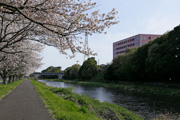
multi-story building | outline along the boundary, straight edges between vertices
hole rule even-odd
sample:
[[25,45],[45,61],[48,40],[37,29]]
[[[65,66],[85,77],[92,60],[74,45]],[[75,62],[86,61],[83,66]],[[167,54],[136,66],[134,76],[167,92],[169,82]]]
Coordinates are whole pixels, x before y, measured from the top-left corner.
[[156,39],[156,38],[161,36],[162,35],[147,34],[139,34],[134,36],[118,41],[113,43],[113,57],[114,59],[117,55],[118,57],[118,54],[122,54],[125,53],[127,48],[138,47],[139,47],[147,43],[152,40]]

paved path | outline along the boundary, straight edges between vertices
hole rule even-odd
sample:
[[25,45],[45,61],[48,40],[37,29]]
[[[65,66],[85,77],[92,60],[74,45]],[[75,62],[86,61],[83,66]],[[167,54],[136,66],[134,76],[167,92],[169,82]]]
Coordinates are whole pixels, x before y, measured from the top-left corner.
[[12,92],[0,101],[0,120],[53,120],[52,118],[46,109],[45,106],[40,98],[31,82],[28,80],[26,80],[21,84]]

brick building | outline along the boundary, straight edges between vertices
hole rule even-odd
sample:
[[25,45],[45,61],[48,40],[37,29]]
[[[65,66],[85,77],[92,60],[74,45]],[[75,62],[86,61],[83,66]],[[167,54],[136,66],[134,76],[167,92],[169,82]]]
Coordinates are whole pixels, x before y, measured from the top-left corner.
[[121,54],[125,53],[126,49],[129,48],[135,47],[139,47],[147,43],[152,40],[156,39],[156,38],[161,36],[162,35],[147,34],[139,34],[134,36],[118,41],[113,43],[113,57],[114,59],[117,55],[121,53]]

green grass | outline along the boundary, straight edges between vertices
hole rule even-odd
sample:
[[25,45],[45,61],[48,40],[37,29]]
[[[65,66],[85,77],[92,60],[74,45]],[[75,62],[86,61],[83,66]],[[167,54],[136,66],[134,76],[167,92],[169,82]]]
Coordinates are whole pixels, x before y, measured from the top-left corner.
[[39,94],[43,100],[47,108],[56,120],[111,120],[142,120],[142,118],[141,118],[135,114],[124,108],[115,104],[107,103],[103,102],[102,104],[99,100],[95,100],[84,95],[78,95],[72,92],[72,88],[57,88],[49,87],[42,83],[35,81],[32,80],[32,82]]
[[22,80],[18,80],[20,81],[10,83],[8,84],[0,84],[0,99],[1,99],[10,92],[21,83],[24,81]]

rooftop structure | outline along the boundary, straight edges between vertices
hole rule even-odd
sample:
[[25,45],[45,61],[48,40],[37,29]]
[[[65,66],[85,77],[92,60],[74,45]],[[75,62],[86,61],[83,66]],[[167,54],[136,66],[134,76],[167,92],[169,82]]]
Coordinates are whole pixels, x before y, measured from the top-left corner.
[[118,57],[118,54],[122,54],[125,53],[127,48],[138,47],[142,46],[142,45],[146,44],[150,41],[156,39],[156,38],[161,36],[162,35],[147,34],[139,34],[134,36],[118,41],[113,43],[113,57],[114,59],[117,55]]

